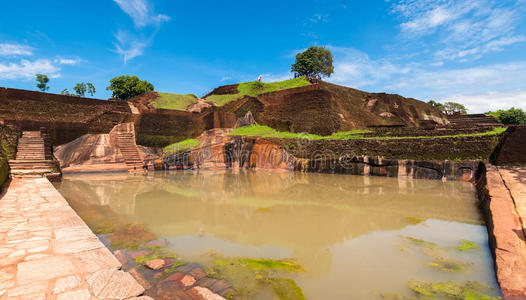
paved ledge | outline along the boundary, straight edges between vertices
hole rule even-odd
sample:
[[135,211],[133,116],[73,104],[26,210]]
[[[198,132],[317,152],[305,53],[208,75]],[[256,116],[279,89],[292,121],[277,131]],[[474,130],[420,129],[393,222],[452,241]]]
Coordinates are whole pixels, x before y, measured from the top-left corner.
[[495,259],[495,267],[498,281],[505,299],[512,300],[526,299],[526,238],[524,225],[526,220],[526,168],[499,168],[486,164],[486,173],[479,180],[477,187],[481,201],[486,213],[490,245]]
[[128,273],[120,270],[121,264],[99,240],[46,178],[15,178],[10,183],[5,193],[0,198],[0,300],[9,299],[51,299],[64,300],[79,299],[152,299],[148,297],[135,298],[144,292],[144,288]]

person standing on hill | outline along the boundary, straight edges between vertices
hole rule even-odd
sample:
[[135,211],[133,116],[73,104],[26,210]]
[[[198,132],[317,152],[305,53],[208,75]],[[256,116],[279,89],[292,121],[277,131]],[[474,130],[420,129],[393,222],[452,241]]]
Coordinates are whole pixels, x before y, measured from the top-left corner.
[[264,76],[260,75],[258,77],[258,81],[261,82],[262,81],[262,77]]

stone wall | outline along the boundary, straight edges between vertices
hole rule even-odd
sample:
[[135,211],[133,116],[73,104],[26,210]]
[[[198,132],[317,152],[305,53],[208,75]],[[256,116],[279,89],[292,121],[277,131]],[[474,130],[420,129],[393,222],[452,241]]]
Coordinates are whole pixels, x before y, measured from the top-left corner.
[[325,158],[345,156],[381,156],[392,159],[433,160],[450,160],[454,161],[475,160],[488,160],[499,142],[499,136],[475,136],[443,138],[394,139],[360,139],[338,140],[310,140],[307,135],[304,139],[285,139],[269,138],[268,140],[278,144],[296,157],[310,159]]
[[135,123],[137,136],[137,143],[141,145],[152,147],[163,147],[176,142],[192,137],[196,137],[204,131],[206,126],[204,118],[192,113],[181,111],[157,110],[154,112],[142,112]]
[[437,160],[421,160],[386,158],[382,156],[357,155],[344,152],[326,152],[322,151],[299,155],[295,152],[286,150],[275,141],[284,141],[277,139],[272,139],[237,137],[228,136],[229,131],[216,129],[205,132],[198,138],[201,144],[198,148],[165,157],[163,161],[165,167],[177,169],[196,169],[203,168],[207,169],[222,168],[273,169],[307,172],[377,176],[413,178],[441,180],[454,180],[469,181],[473,179],[480,161],[474,159],[463,161]]
[[16,89],[0,88],[0,118],[5,124],[16,125],[22,130],[38,130],[42,127],[46,127],[54,145],[63,144],[87,133],[108,133],[116,124],[128,121],[132,118],[131,109],[126,101],[111,101],[61,95]]

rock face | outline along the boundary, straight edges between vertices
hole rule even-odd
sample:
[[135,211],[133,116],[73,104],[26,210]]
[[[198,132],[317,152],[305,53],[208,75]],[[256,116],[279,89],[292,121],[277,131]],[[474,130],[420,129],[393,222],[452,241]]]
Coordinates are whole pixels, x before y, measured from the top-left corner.
[[[227,135],[232,129],[214,129],[205,132],[197,138],[200,142],[200,146],[195,149],[163,158],[164,166],[168,168],[181,169],[216,169],[231,168],[260,169],[273,169],[306,172],[346,174],[374,176],[415,178],[441,180],[453,180],[470,181],[474,178],[479,164],[479,160],[474,160],[458,162],[454,161],[445,161],[394,159],[386,159],[381,156],[363,156],[354,154],[348,155],[352,152],[338,153],[327,151],[312,151],[307,154],[298,152],[300,148],[291,148],[287,151],[284,146],[267,139],[261,138],[235,137]],[[303,141],[297,140],[299,146]],[[313,141],[306,140],[307,145]]]
[[294,170],[296,162],[295,158],[277,145],[262,139],[249,139],[227,136],[231,129],[214,129],[205,132],[197,138],[200,142],[200,146],[195,149],[164,158],[164,165],[170,168],[194,168],[211,169],[234,168],[273,169]]
[[500,144],[497,148],[495,152],[495,162],[499,165],[526,165],[526,126],[510,126],[504,135]]
[[209,109],[213,106],[211,104],[207,103],[202,99],[198,99],[197,102],[197,103],[190,105],[187,109],[187,111],[194,113],[200,113],[207,109]]
[[[280,131],[299,132],[306,132],[324,135],[329,135],[335,132],[367,127],[398,126],[419,127],[431,123],[437,125],[445,125],[449,124],[446,116],[432,106],[419,100],[383,93],[370,93],[328,83],[322,82],[317,85],[310,85],[273,92],[266,93],[256,96],[246,96],[217,108],[223,127],[231,127],[235,125],[227,120],[229,115],[235,115],[236,119],[245,115],[247,111],[251,111],[256,122],[276,129]],[[237,86],[225,86],[217,89],[208,95],[204,99],[211,95],[237,94]]]
[[245,116],[238,118],[236,123],[234,127],[235,128],[253,125],[257,124],[251,112],[249,110],[245,115]]
[[[127,170],[130,168],[126,164],[126,157],[118,146],[119,137],[122,135],[123,131],[128,131],[134,139],[134,127],[132,123],[118,124],[109,134],[87,134],[80,137],[69,143],[55,147],[54,154],[59,162],[63,172],[73,171],[77,172],[88,171],[102,171]],[[158,158],[156,151],[147,147],[138,146],[137,150],[141,158],[145,161],[150,161]]]
[[496,166],[486,165],[478,172],[477,191],[485,214],[489,237],[489,242],[495,262],[497,277],[504,298],[513,300],[526,299],[526,235],[523,226],[526,216],[526,194],[523,187],[525,183],[520,181],[520,174],[526,175],[526,170],[499,170]]

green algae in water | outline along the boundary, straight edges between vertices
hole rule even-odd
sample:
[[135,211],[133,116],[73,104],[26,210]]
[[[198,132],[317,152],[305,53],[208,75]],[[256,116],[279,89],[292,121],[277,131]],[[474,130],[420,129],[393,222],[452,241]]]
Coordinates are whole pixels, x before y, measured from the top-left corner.
[[249,299],[260,293],[266,289],[271,288],[280,299],[305,299],[301,290],[292,279],[285,279],[278,276],[281,274],[290,274],[304,271],[304,268],[293,260],[279,260],[255,258],[220,258],[215,260],[213,267],[208,272],[209,276],[225,279],[232,283],[241,296],[245,296]]
[[466,270],[470,265],[471,264],[456,259],[448,258],[439,258],[427,264],[430,266],[436,269],[441,271],[452,272],[462,272]]
[[407,217],[406,220],[410,223],[414,225],[416,225],[422,223],[424,220],[420,218],[414,217]]
[[475,281],[467,281],[462,284],[449,281],[450,282],[431,282],[414,279],[408,282],[408,287],[419,296],[422,296],[426,299],[439,299],[444,298],[449,299],[484,300],[502,299],[499,297],[494,297],[488,296],[482,293],[492,290],[491,288]]
[[144,264],[150,260],[157,259],[167,259],[165,258],[177,259],[176,255],[166,250],[162,249],[159,248],[161,247],[155,247],[151,248],[148,248],[152,250],[152,252],[143,256],[140,256],[135,258],[135,262],[138,264]]
[[286,278],[272,278],[271,280],[273,289],[276,294],[280,300],[307,300],[303,293],[300,287],[296,283],[296,282],[290,279]]
[[466,251],[479,249],[480,248],[478,244],[475,243],[468,240],[461,240],[460,244],[457,246],[457,250],[462,251]]
[[142,224],[132,223],[120,227],[116,227],[113,233],[109,234],[107,237],[110,242],[110,246],[114,249],[129,249],[133,250],[146,243],[155,239],[154,235],[146,230]]

